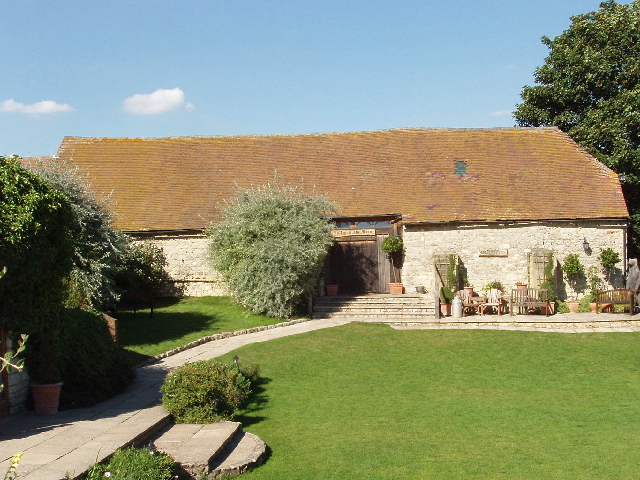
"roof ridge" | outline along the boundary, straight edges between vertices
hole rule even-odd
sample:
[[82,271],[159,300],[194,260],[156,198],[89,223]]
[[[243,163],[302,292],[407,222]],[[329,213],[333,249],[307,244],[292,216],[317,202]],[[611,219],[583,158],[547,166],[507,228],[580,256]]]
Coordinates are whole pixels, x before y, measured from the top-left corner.
[[559,128],[554,126],[528,127],[512,126],[514,127],[403,127],[371,130],[355,131],[333,132],[292,133],[276,134],[250,134],[228,135],[195,135],[175,136],[153,137],[97,137],[65,136],[62,141],[72,140],[112,140],[133,141],[137,140],[142,141],[202,139],[235,138],[250,138],[299,137],[316,137],[340,135],[347,135],[370,134],[392,132],[422,132],[435,131],[442,132],[446,131],[457,132],[469,131],[473,132],[516,131],[550,131],[559,130]]

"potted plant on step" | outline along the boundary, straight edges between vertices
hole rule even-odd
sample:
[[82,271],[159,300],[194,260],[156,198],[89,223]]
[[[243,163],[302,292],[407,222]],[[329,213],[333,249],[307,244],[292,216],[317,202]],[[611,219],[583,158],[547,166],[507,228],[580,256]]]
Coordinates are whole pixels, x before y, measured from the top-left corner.
[[404,247],[402,238],[395,236],[389,236],[384,239],[380,249],[388,255],[391,266],[391,270],[392,282],[389,283],[389,289],[391,294],[402,294],[404,290],[403,284],[399,280],[399,271],[401,264]]

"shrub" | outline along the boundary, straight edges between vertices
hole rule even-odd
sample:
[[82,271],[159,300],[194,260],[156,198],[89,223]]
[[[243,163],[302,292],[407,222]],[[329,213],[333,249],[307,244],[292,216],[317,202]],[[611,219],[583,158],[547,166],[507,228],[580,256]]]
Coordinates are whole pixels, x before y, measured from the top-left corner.
[[[0,157],[0,265],[7,267],[8,274],[0,284],[0,324],[13,331],[32,335],[25,354],[26,360],[43,357],[43,352],[38,351],[38,347],[45,344],[45,339],[55,339],[61,327],[60,309],[65,297],[65,280],[72,268],[73,243],[70,230],[73,219],[73,213],[67,197],[50,186],[43,180],[20,166],[16,158]],[[32,371],[32,379],[37,381],[36,372]]]
[[395,253],[403,251],[403,242],[402,238],[395,236],[387,236],[383,241],[381,247],[381,251],[388,253]]
[[44,157],[25,164],[27,168],[35,173],[59,191],[68,197],[73,212],[74,220],[70,227],[73,243],[73,269],[67,279],[67,307],[83,306],[98,309],[115,306],[118,296],[114,283],[114,267],[118,257],[125,248],[128,237],[111,226],[113,215],[110,211],[107,199],[97,200],[88,182],[78,173],[78,169],[61,161],[49,160]]
[[501,291],[504,291],[504,287],[502,283],[499,281],[493,281],[484,286],[483,291],[487,292],[492,289],[497,289]]
[[565,259],[562,265],[561,269],[569,279],[580,275],[584,273],[584,267],[581,262],[578,254],[569,254]]
[[117,450],[106,464],[99,464],[95,465],[90,469],[86,478],[88,480],[103,480],[108,477],[120,480],[170,480],[175,478],[176,470],[174,460],[169,456],[164,454],[160,454],[152,450],[146,449],[127,448]]
[[207,232],[210,238],[210,252],[213,267],[222,274],[224,281],[238,303],[253,312],[279,318],[289,317],[298,312],[305,299],[315,291],[328,250],[333,243],[330,221],[326,217],[334,212],[334,206],[324,197],[306,195],[297,189],[267,185],[256,189],[241,189],[237,198],[228,204],[223,212],[224,220],[210,227]]
[[166,262],[163,250],[151,241],[136,242],[130,240],[116,267],[116,284],[122,295],[134,298],[142,297],[148,300],[153,300],[161,291],[166,282],[167,276],[164,267]]
[[[181,423],[210,423],[226,419],[231,419],[242,406],[246,405],[252,390],[251,380],[245,376],[237,366],[232,366],[211,361],[201,361],[183,365],[167,376],[161,388],[163,394],[162,401],[168,412],[173,415],[176,422]],[[257,378],[257,371],[254,367],[252,375]]]
[[60,408],[74,408],[90,406],[122,392],[133,381],[134,373],[132,368],[127,364],[123,350],[114,343],[105,320],[98,313],[75,309],[67,309],[64,313],[64,326],[56,347],[58,358],[57,363],[64,383],[61,393]]

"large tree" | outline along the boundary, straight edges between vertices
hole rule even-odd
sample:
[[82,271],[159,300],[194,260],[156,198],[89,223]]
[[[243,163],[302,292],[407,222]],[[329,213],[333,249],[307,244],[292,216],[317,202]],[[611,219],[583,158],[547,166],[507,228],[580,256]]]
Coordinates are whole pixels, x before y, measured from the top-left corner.
[[214,268],[220,272],[238,303],[256,313],[263,313],[273,317],[288,317],[294,314],[297,308],[317,285],[319,275],[329,248],[332,244],[331,225],[327,217],[333,213],[335,207],[324,197],[307,195],[297,189],[267,185],[257,188],[240,190],[238,197],[227,205],[223,212],[224,220],[211,226],[208,232],[211,240],[210,251]]
[[633,220],[632,245],[637,255],[640,248],[640,33],[640,0],[625,4],[610,0],[601,3],[598,11],[572,17],[571,27],[553,40],[545,36],[541,41],[551,49],[544,64],[535,71],[535,86],[525,86],[521,94],[523,101],[513,113],[519,126],[558,126],[589,152],[624,178],[624,190]]

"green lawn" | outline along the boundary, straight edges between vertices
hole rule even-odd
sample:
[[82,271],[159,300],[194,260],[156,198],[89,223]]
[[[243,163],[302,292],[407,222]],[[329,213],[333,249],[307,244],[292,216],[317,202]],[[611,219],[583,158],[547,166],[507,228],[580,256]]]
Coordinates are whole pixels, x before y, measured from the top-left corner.
[[148,309],[140,310],[134,315],[133,311],[118,311],[116,315],[118,322],[119,342],[127,351],[131,363],[135,364],[145,359],[165,352],[209,335],[282,322],[282,320],[259,315],[252,315],[244,309],[234,304],[232,299],[225,297],[188,297],[181,299],[158,299],[152,318]]
[[247,430],[260,436],[273,450],[267,464],[242,477],[248,480],[277,479],[536,479],[640,479],[640,334],[622,333],[596,334],[563,334],[482,330],[396,331],[384,325],[351,324],[339,327],[247,346],[224,357],[239,356],[241,363],[259,363],[266,381],[258,403],[240,418]]

